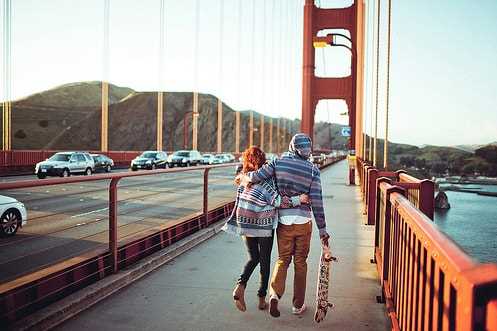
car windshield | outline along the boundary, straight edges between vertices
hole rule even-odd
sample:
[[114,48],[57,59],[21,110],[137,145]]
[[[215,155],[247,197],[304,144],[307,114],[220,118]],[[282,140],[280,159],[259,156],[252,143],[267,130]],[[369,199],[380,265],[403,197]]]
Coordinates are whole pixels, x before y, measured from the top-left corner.
[[187,151],[178,151],[173,154],[176,156],[187,157],[189,156],[189,152]]
[[226,158],[222,155],[217,155],[216,158],[219,159],[223,159]]
[[203,158],[210,158],[213,156],[209,154],[205,154],[204,156],[203,154]]
[[62,161],[66,162],[69,161],[71,155],[69,154],[56,154],[49,158],[50,161]]
[[149,158],[147,159],[155,158],[157,154],[158,153],[150,152],[146,152],[144,153],[139,157],[144,158]]

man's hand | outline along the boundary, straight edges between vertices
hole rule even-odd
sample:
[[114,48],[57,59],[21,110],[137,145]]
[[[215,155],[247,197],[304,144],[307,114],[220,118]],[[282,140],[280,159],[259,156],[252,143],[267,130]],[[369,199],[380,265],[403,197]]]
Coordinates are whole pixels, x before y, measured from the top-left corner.
[[329,240],[330,236],[327,232],[324,234],[320,235],[320,239],[323,246],[329,246]]
[[299,197],[300,203],[303,204],[310,204],[310,198],[308,194],[301,194]]

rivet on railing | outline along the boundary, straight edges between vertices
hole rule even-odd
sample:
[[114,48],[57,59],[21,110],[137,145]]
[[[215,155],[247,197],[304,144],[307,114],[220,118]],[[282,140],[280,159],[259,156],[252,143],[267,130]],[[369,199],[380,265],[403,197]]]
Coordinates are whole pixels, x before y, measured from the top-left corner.
[[437,258],[438,257],[438,253],[436,252],[435,252],[432,254],[434,258]]

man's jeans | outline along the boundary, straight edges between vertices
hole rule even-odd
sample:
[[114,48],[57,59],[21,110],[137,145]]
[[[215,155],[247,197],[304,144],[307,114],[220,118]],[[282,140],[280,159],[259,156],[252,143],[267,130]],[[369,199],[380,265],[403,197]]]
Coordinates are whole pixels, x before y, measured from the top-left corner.
[[285,225],[280,223],[277,229],[277,238],[279,258],[274,268],[271,283],[271,290],[281,298],[285,290],[285,285],[288,267],[291,261],[293,255],[294,261],[294,292],[293,303],[294,307],[301,308],[304,302],[306,289],[307,259],[309,251],[312,228],[312,224],[310,220],[308,223],[302,224]]
[[245,237],[244,235],[243,239],[246,245],[248,256],[248,260],[245,265],[243,271],[238,280],[238,284],[246,285],[255,267],[260,263],[260,284],[258,292],[258,297],[266,297],[269,279],[270,269],[271,254],[273,243],[273,236],[269,237]]

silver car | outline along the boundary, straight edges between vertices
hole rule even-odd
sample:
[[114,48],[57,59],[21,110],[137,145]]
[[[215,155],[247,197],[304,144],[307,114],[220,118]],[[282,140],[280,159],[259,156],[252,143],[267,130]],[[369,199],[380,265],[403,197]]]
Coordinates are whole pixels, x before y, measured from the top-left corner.
[[35,173],[39,179],[43,179],[49,176],[54,176],[67,177],[73,174],[80,174],[91,175],[95,170],[95,164],[93,159],[89,153],[85,152],[60,152],[55,154],[45,161],[37,163],[35,167]]

